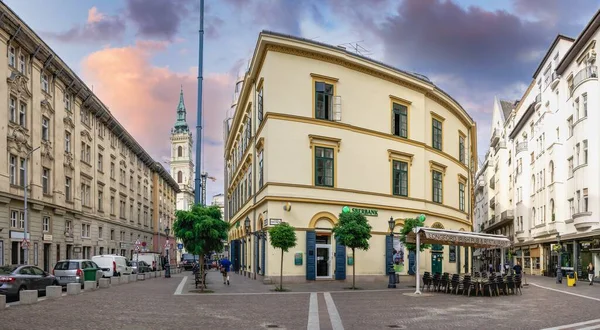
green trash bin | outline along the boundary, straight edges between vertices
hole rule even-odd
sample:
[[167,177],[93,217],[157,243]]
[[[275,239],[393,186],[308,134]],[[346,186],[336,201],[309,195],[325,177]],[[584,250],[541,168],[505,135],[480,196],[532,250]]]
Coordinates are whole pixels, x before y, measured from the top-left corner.
[[95,268],[88,268],[83,270],[84,274],[84,281],[96,281],[96,275],[97,269]]

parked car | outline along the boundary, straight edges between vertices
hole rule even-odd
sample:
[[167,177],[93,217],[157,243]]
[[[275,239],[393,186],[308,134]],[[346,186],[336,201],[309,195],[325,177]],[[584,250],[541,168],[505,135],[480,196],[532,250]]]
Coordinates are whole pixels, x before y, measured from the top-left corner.
[[194,263],[199,261],[199,256],[197,255],[193,255],[188,253],[184,253],[182,256],[181,261],[181,265],[183,266],[184,270],[191,270],[193,267]]
[[98,285],[99,279],[103,277],[102,269],[94,262],[88,259],[75,259],[73,260],[62,260],[56,263],[52,272],[55,277],[57,278],[58,282],[61,286],[65,286],[69,283],[80,283],[83,287],[85,279],[85,271],[94,271],[93,279],[88,276],[89,280],[94,280]]
[[35,266],[25,265],[8,265],[4,266],[0,266],[0,294],[4,295],[13,299],[19,299],[19,292],[23,290],[35,290],[45,293],[46,289],[46,286],[59,285],[57,279],[52,275]]
[[152,267],[149,266],[146,262],[142,261],[131,261],[132,272],[135,274],[140,273],[146,273],[152,271]]
[[124,256],[114,255],[101,255],[97,256],[93,256],[92,259],[103,271],[103,277],[111,277],[116,276],[127,275],[132,274],[132,268],[128,264],[128,260]]
[[141,252],[138,254],[134,254],[132,258],[132,261],[138,260],[139,261],[143,261],[151,267],[153,271],[161,270],[160,254],[152,252]]

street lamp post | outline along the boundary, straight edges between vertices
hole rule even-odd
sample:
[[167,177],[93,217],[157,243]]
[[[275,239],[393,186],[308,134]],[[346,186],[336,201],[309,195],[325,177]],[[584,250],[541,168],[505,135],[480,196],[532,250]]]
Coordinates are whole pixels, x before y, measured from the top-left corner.
[[165,248],[166,252],[165,275],[165,278],[169,278],[171,277],[170,272],[170,268],[169,249],[170,248],[169,239],[170,229],[167,224],[167,227],[165,228],[166,240]]
[[250,224],[250,220],[248,216],[247,216],[244,222],[244,226],[246,235],[246,246],[244,256],[244,270],[245,272],[248,267],[248,252],[250,249],[249,238]]
[[[388,271],[389,279],[388,288],[396,288],[395,272],[394,269],[393,264],[394,266],[393,259],[393,253],[392,256],[392,260],[388,265]],[[395,226],[395,222],[392,216],[388,222],[389,227],[390,231],[390,240],[393,248],[393,231]]]
[[24,236],[23,241],[27,242],[24,246],[24,264],[28,264],[28,258],[29,242],[27,238],[28,232],[28,181],[27,177],[28,171],[28,164],[29,158],[34,151],[40,149],[40,145],[27,154],[25,159],[24,170],[24,180],[23,184],[24,190]]
[[560,234],[557,234],[556,239],[557,237],[558,245],[558,262],[556,276],[556,282],[557,284],[561,284],[562,282],[562,278],[561,261],[562,247],[560,239],[561,239]]

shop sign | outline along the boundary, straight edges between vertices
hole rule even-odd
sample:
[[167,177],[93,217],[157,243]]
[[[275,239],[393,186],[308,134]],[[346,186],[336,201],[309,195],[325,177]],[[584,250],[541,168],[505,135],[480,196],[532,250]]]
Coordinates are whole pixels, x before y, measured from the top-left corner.
[[353,208],[352,208],[348,206],[344,206],[342,209],[343,214],[344,213],[353,212],[357,212],[366,216],[373,216],[377,217],[378,215],[378,210],[374,209]]
[[303,263],[303,257],[302,252],[296,252],[294,256],[294,262],[296,266],[301,266]]
[[354,256],[351,254],[350,253],[347,257],[347,265],[351,266],[354,265]]
[[48,234],[44,234],[43,236],[43,240],[46,241],[52,241],[53,238],[52,235]]

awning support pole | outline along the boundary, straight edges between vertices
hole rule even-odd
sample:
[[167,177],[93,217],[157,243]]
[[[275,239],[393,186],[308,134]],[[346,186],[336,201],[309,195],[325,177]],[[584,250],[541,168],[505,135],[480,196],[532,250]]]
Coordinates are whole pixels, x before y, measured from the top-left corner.
[[503,248],[501,248],[501,268],[500,273],[503,274],[505,273],[505,269],[504,271],[505,265],[505,249]]
[[415,260],[416,266],[415,274],[416,282],[416,289],[415,294],[422,294],[420,290],[420,275],[419,271],[420,249],[420,236],[419,231],[420,229],[421,228],[417,227],[413,229],[416,234],[416,256]]

